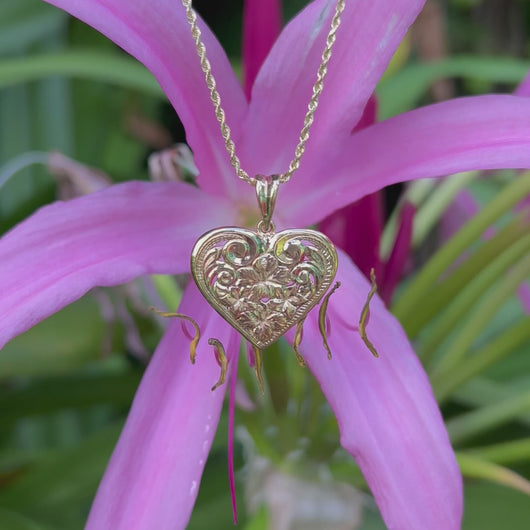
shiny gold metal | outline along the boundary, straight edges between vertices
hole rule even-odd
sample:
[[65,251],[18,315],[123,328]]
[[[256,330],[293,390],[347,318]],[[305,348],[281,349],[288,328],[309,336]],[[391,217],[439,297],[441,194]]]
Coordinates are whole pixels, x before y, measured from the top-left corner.
[[304,359],[299,350],[300,345],[302,340],[303,332],[303,325],[305,321],[305,318],[298,322],[296,328],[294,337],[292,345],[298,363],[301,367],[305,367],[306,365],[305,359]]
[[262,217],[262,219],[258,225],[258,230],[265,232],[274,231],[274,226],[271,222],[280,183],[278,175],[266,176],[258,175],[256,178],[256,193],[258,204]]
[[198,288],[213,308],[247,339],[256,348],[262,350],[273,343],[292,327],[302,320],[313,307],[319,302],[333,282],[337,268],[337,254],[332,244],[326,236],[313,230],[292,229],[276,233],[232,227],[216,229],[206,233],[197,242],[191,255],[191,271]]
[[[334,280],[337,268],[337,254],[333,245],[326,236],[316,231],[295,229],[276,232],[272,217],[280,184],[288,181],[299,167],[314,119],[335,40],[346,0],[337,0],[326,42],[295,152],[286,172],[279,175],[251,177],[241,166],[216,86],[191,0],[182,0],[191,32],[214,109],[231,163],[238,177],[255,187],[261,219],[256,230],[233,227],[218,228],[204,234],[194,246],[191,257],[191,271],[198,288],[213,308],[249,341],[254,350],[256,375],[262,392],[264,387],[261,371],[261,351],[273,343],[292,327],[296,325],[294,348],[299,364],[306,364],[299,351],[302,334],[302,326],[307,314],[325,295]],[[320,311],[320,319],[324,319],[329,297],[336,287],[325,298]],[[321,330],[327,352],[331,355],[323,326]],[[214,388],[223,383],[226,367],[222,368],[221,378]],[[214,343],[217,353],[222,345]]]
[[[197,24],[197,17],[192,7],[192,0],[182,0],[196,49],[210,94],[210,98],[213,104],[216,117],[220,125],[221,134],[225,142],[226,149],[230,156],[230,160],[238,177],[251,185],[255,185],[256,177],[251,177],[241,166],[240,160],[236,153],[236,148],[231,136],[231,131],[226,121],[226,116],[221,104],[221,97],[216,88],[216,82],[211,70],[211,65],[206,55],[206,48],[201,39],[201,32]],[[309,133],[324,85],[324,79],[327,73],[328,64],[332,54],[332,50],[336,39],[336,34],[341,22],[341,16],[345,6],[345,0],[337,0],[334,14],[332,18],[324,49],[322,53],[321,62],[317,71],[317,77],[313,87],[313,91],[303,123],[298,143],[295,149],[295,154],[286,172],[279,175],[279,183],[286,183],[300,166],[300,161],[305,151],[305,146],[309,138]]]

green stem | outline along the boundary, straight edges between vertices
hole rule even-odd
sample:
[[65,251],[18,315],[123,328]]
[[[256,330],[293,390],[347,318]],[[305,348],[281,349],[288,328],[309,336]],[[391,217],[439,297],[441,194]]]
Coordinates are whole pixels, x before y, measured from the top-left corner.
[[526,173],[516,179],[508,186],[478,214],[474,217],[445,245],[436,253],[403,293],[393,308],[393,312],[405,326],[410,315],[417,311],[418,303],[432,285],[462,253],[475,241],[480,237],[483,232],[505,213],[512,209],[521,199],[530,193],[530,175]]
[[530,390],[515,396],[498,403],[478,409],[468,413],[463,414],[446,422],[446,426],[452,442],[458,444],[485,431],[492,429],[515,418],[521,414],[526,413],[530,411]]
[[525,318],[512,325],[480,351],[475,353],[456,367],[438,377],[432,377],[431,382],[438,401],[440,403],[447,399],[456,389],[514,351],[530,339],[530,322],[528,318]]

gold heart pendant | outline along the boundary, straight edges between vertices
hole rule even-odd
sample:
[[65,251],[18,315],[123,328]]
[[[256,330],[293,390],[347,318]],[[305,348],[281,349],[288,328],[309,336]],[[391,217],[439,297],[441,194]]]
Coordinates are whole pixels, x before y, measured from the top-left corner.
[[279,232],[259,230],[259,225],[257,231],[234,227],[218,228],[204,234],[196,243],[191,255],[191,271],[198,288],[212,307],[256,348],[262,350],[273,343],[292,327],[304,319],[307,314],[322,298],[331,286],[337,270],[337,254],[333,245],[325,235],[314,230],[292,229]]

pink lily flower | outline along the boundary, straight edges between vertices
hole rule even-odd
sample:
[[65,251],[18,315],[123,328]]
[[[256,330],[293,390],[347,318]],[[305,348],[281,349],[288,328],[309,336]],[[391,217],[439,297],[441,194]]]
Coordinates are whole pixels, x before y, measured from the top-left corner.
[[[383,267],[379,257],[379,245],[384,223],[384,215],[383,194],[379,191],[363,197],[354,203],[346,206],[330,215],[319,223],[319,229],[325,233],[336,245],[341,247],[351,258],[364,275],[369,278],[372,267],[380,284],[381,274]],[[352,132],[359,131],[376,123],[377,109],[377,100],[373,94],[368,101],[361,117]]]
[[[0,239],[0,346],[95,287],[116,285],[150,273],[179,274],[188,272],[191,247],[203,232],[216,226],[251,223],[248,212],[257,212],[253,190],[236,178],[227,157],[181,4],[175,0],[49,0],[94,27],[146,65],[156,77],[181,118],[200,173],[197,188],[184,183],[127,182],[66,203],[58,202],[42,209]],[[301,227],[316,223],[333,212],[391,183],[479,168],[530,167],[530,101],[512,96],[487,96],[455,100],[413,111],[351,134],[394,51],[422,7],[424,0],[360,0],[347,3],[318,113],[300,170],[281,190],[276,209],[277,226]],[[342,251],[337,279],[343,283],[329,305],[333,330],[329,340],[334,356],[330,362],[321,346],[315,314],[307,319],[302,351],[338,419],[342,444],[358,461],[389,529],[409,530],[459,529],[462,511],[462,480],[442,419],[425,374],[400,326],[377,296],[371,303],[370,336],[381,357],[374,360],[352,327],[366,299],[369,283]],[[195,367],[188,360],[188,341],[179,323],[172,323],[154,354],[135,397],[130,414],[99,489],[87,523],[87,529],[147,529],[184,528],[190,516],[222,406],[223,390],[209,391],[219,374],[212,350],[202,340]],[[250,174],[284,171],[295,147],[333,9],[332,0],[315,0],[282,31],[259,71],[248,101],[220,45],[202,22],[204,40],[242,162]],[[237,350],[239,337],[204,301],[192,283],[185,291],[179,311],[195,318],[206,337],[218,337],[231,353]]]
[[[366,278],[370,278],[370,270],[374,270],[378,283],[378,292],[385,303],[389,305],[395,288],[400,280],[409,257],[412,237],[412,226],[415,210],[411,205],[406,204],[400,217],[399,229],[393,249],[387,261],[383,262],[379,255],[380,242],[384,225],[384,198],[382,190],[365,196],[331,214],[319,223],[319,229],[323,232],[338,246],[346,252]],[[361,117],[352,132],[359,131],[376,123],[377,119],[377,99],[373,94],[368,100]]]

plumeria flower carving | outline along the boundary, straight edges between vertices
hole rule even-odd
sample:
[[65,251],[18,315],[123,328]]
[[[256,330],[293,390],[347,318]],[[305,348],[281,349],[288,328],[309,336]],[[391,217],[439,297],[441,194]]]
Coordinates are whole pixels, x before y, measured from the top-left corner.
[[291,281],[291,275],[290,271],[287,267],[279,265],[277,260],[270,254],[265,254],[258,257],[252,267],[243,268],[239,270],[239,275],[242,280],[249,284],[249,290],[248,295],[250,299],[257,302],[264,299],[268,300],[280,296],[284,287],[288,285]]
[[[93,288],[121,284],[145,274],[188,274],[191,248],[200,235],[213,227],[239,225],[256,200],[248,186],[235,178],[223,144],[181,4],[176,0],[49,0],[53,4],[99,30],[147,66],[155,76],[183,122],[198,171],[197,187],[181,182],[132,182],[116,185],[84,197],[44,207],[0,239],[0,346]],[[406,113],[351,134],[377,83],[408,28],[423,7],[424,0],[360,0],[347,2],[317,115],[301,167],[279,195],[275,219],[277,227],[304,227],[317,223],[336,210],[392,183],[477,169],[530,168],[530,101],[523,97],[495,95],[457,99]],[[300,350],[338,419],[342,446],[353,455],[363,472],[388,528],[401,530],[459,530],[462,516],[462,480],[442,419],[427,378],[402,329],[377,296],[371,301],[369,329],[380,359],[367,354],[365,343],[351,328],[351,315],[360,315],[371,285],[342,251],[337,276],[342,285],[328,307],[334,331],[328,339],[334,355],[330,362],[323,353],[316,315],[309,314]],[[210,392],[219,370],[209,345],[199,342],[195,366],[188,361],[189,341],[179,322],[172,322],[149,363],[122,433],[97,494],[87,524],[87,529],[184,529],[189,519],[222,406],[224,386]],[[214,35],[199,22],[241,161],[251,174],[275,174],[285,169],[296,143],[333,10],[333,0],[314,0],[286,26],[268,53],[268,46],[255,45],[259,66],[247,58],[245,93]],[[191,282],[185,290],[179,312],[194,317],[206,337],[217,337],[225,345],[228,358],[239,347],[239,335],[212,310]],[[272,0],[247,1],[246,24],[261,11],[263,24],[278,7]]]

